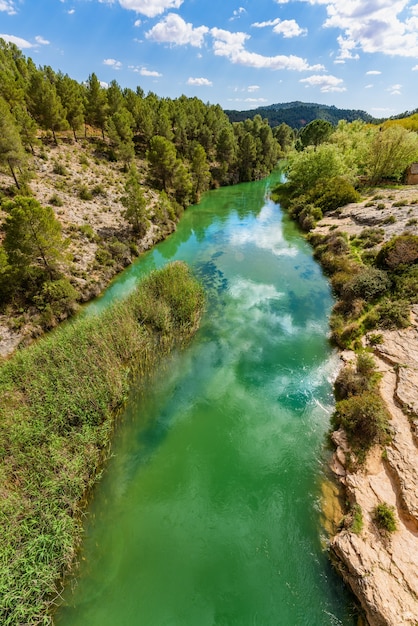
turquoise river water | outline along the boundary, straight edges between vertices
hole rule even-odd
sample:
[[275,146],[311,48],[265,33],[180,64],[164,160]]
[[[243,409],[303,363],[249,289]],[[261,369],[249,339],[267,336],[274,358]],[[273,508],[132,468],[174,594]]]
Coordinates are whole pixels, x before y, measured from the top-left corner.
[[327,342],[328,320],[332,299],[327,281],[312,257],[311,249],[277,205],[268,200],[268,187],[280,176],[277,172],[268,180],[208,192],[198,206],[187,209],[175,233],[127,269],[87,311],[95,313],[129,291],[141,275],[174,259],[186,260],[204,283],[209,297],[199,333],[185,350],[175,354],[153,375],[145,390],[134,389],[115,434],[112,456],[89,506],[78,575],[65,589],[63,603],[55,617],[57,626],[350,626],[356,623],[350,598],[334,572],[321,545],[319,497],[325,435],[333,402],[331,381],[338,360]]

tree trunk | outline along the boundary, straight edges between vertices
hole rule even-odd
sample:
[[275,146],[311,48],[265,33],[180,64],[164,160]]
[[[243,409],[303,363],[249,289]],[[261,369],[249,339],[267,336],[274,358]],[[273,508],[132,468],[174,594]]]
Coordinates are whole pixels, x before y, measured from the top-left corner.
[[11,161],[9,159],[8,163],[13,177],[16,185],[19,190],[20,190],[20,186],[17,179],[15,172],[12,165]]

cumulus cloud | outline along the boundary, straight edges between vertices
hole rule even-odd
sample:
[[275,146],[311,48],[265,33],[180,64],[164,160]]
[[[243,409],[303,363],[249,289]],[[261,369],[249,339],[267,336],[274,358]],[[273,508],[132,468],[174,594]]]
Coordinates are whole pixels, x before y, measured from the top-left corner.
[[197,47],[202,47],[205,35],[210,30],[205,26],[194,28],[191,23],[187,23],[178,15],[170,12],[162,21],[158,23],[146,33],[146,38],[162,43],[168,43],[180,45],[184,45],[188,44]]
[[154,17],[163,13],[169,9],[178,9],[182,4],[184,0],[119,0],[119,4],[126,9],[131,10],[149,17]]
[[214,28],[210,31],[214,39],[213,47],[215,55],[227,57],[233,63],[250,67],[277,70],[288,70],[305,71],[307,70],[316,71],[324,69],[322,65],[318,65],[310,66],[305,59],[293,55],[285,56],[287,55],[266,56],[256,53],[249,52],[245,48],[245,43],[251,37],[247,34],[242,32],[233,33],[229,31],[217,28]]
[[189,85],[198,86],[212,86],[212,82],[206,78],[201,77],[199,78],[194,78],[190,77],[187,81],[188,86]]
[[334,76],[330,75],[313,75],[299,81],[307,86],[314,87],[318,87],[322,93],[335,92],[342,92],[346,91],[346,88],[342,86],[343,80]]
[[49,41],[45,39],[41,36],[36,36],[35,39],[36,42],[41,45],[49,45],[50,43]]
[[307,28],[301,28],[294,19],[288,20],[281,20],[280,18],[276,18],[276,19],[263,22],[257,22],[252,24],[252,26],[257,28],[272,27],[274,33],[283,35],[284,38],[290,38],[307,34]]
[[162,74],[157,71],[153,70],[149,70],[145,67],[141,67],[129,66],[133,71],[138,73],[142,76],[149,77],[153,77],[158,78],[162,76]]
[[139,19],[137,19],[134,23],[135,28],[136,27],[139,27],[141,25],[142,21]]
[[0,34],[0,38],[7,42],[15,44],[18,47],[22,49],[27,49],[32,48],[35,46],[33,44],[26,40],[20,37],[12,35],[4,34]]
[[233,11],[233,15],[230,19],[230,21],[232,21],[240,18],[243,14],[247,13],[246,9],[242,7],[237,8],[239,9]]
[[381,53],[392,56],[413,57],[418,56],[418,11],[415,5],[408,10],[409,0],[348,0],[344,3],[339,0],[303,0],[312,4],[319,4],[326,5],[327,17],[323,27],[337,28],[344,33],[337,38],[340,45],[339,61],[358,58],[358,54],[354,54],[353,50],[361,50],[367,53]]
[[7,12],[9,15],[13,15],[17,13],[16,9],[15,8],[15,3],[11,0],[0,0],[0,12]]
[[117,70],[121,69],[122,65],[122,63],[121,62],[111,58],[110,58],[103,60],[103,64],[111,67],[116,70]]
[[375,70],[371,70],[366,72],[366,75],[380,75],[381,73],[381,71]]

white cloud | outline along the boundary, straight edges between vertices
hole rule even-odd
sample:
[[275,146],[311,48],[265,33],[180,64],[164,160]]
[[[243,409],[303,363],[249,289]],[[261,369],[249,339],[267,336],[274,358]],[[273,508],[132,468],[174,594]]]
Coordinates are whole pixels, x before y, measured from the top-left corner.
[[150,70],[144,67],[142,67],[138,70],[140,74],[140,75],[148,77],[155,77],[157,78],[162,76],[162,74],[156,71]]
[[14,44],[18,47],[22,49],[34,48],[33,44],[22,38],[17,36],[5,34],[0,34],[0,38],[1,38],[7,42],[13,43]]
[[280,18],[276,18],[276,19],[263,22],[257,22],[252,24],[253,27],[260,28],[268,27],[272,26],[274,33],[283,35],[284,38],[290,38],[307,34],[307,29],[299,26],[295,20],[281,20]]
[[251,93],[256,91],[260,89],[260,86],[256,85],[250,85],[249,87],[248,85],[247,91]]
[[116,70],[117,70],[121,69],[122,65],[122,63],[121,62],[111,58],[110,58],[103,60],[103,64],[111,67]]
[[15,3],[11,0],[0,0],[0,12],[7,12],[9,15],[13,15],[17,13],[16,9],[15,8]]
[[248,34],[241,32],[232,33],[232,32],[217,28],[214,28],[210,31],[214,39],[213,47],[215,55],[227,57],[232,63],[243,65],[248,67],[261,68],[276,70],[288,70],[305,71],[307,70],[316,71],[324,69],[322,65],[310,66],[305,59],[292,55],[288,56],[284,55],[280,55],[268,57],[255,53],[250,52],[245,49],[245,43],[250,37]]
[[187,81],[188,86],[189,85],[198,86],[212,86],[212,82],[206,78],[201,78],[203,77],[198,78],[194,78],[190,77]]
[[233,17],[230,18],[230,21],[232,21],[240,18],[243,14],[247,13],[246,9],[242,7],[237,8],[239,9],[233,11]]
[[338,37],[340,48],[339,60],[355,59],[359,56],[351,54],[354,49],[369,53],[375,53],[379,52],[390,56],[413,57],[418,56],[418,27],[417,22],[418,12],[417,5],[411,6],[409,16],[404,12],[408,10],[409,0],[347,0],[343,2],[339,0],[303,0],[312,4],[326,5],[327,17],[323,27],[338,28],[343,34]]
[[368,84],[367,86],[366,84],[364,88],[366,89],[370,89],[374,87],[374,85],[372,84]]
[[346,88],[342,86],[343,80],[334,76],[330,75],[313,75],[299,81],[307,86],[314,87],[318,87],[322,93],[335,92],[342,92],[346,91]]
[[70,15],[73,15],[75,13],[75,9],[71,9],[66,12]]
[[150,30],[146,34],[146,38],[159,42],[176,44],[179,45],[184,45],[188,44],[197,47],[202,47],[205,35],[209,30],[205,25],[194,29],[192,23],[186,23],[178,14],[169,13],[162,21],[158,23]]
[[49,41],[45,39],[41,36],[36,36],[35,39],[36,42],[41,45],[49,45],[50,43]]
[[415,65],[412,69],[412,71],[417,71],[418,69],[418,65]]
[[371,70],[366,72],[366,75],[379,75],[383,72],[375,70]]
[[395,84],[387,88],[387,90],[390,94],[391,95],[401,95],[402,91],[401,93],[402,85],[400,84]]
[[184,0],[119,0],[119,4],[124,8],[147,16],[148,17],[154,17],[164,12],[169,9],[178,9],[182,4]]
[[139,27],[142,23],[143,22],[139,19],[138,19],[134,22],[134,26],[137,27]]

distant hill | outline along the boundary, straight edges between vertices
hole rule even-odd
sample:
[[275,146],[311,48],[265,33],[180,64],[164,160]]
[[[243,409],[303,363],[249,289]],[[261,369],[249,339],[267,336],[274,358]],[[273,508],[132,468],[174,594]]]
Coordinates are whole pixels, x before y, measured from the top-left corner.
[[376,122],[378,121],[365,111],[348,109],[340,109],[334,106],[296,101],[287,103],[280,103],[259,107],[255,109],[243,111],[231,110],[224,110],[231,122],[236,122],[243,121],[248,118],[252,119],[255,115],[259,114],[263,119],[267,119],[272,127],[285,123],[294,129],[299,129],[315,119],[324,119],[336,125],[338,121],[343,119],[349,122],[359,119],[368,122]]

